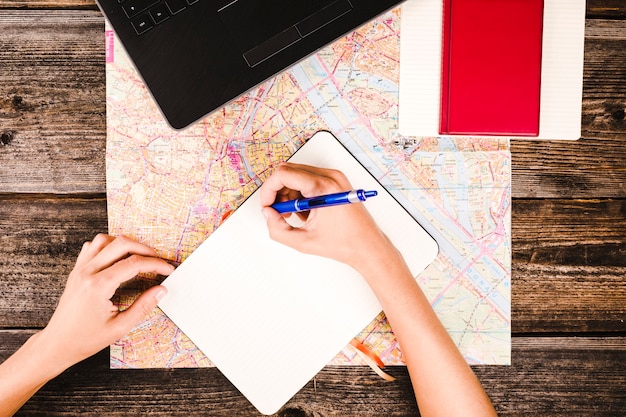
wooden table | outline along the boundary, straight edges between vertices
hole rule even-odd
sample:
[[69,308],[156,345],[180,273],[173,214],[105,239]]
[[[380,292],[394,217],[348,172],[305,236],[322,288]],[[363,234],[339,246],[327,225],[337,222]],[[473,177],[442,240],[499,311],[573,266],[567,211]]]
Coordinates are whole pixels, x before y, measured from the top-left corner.
[[[513,168],[512,237],[513,241],[512,366],[479,366],[474,368],[500,415],[626,415],[626,5],[623,0],[588,0],[584,73],[583,138],[576,142],[548,141],[512,141]],[[105,189],[105,91],[103,18],[92,0],[0,0],[0,360],[4,359],[50,318],[82,243],[108,228]],[[52,380],[22,410],[19,415],[156,415],[257,415],[254,409],[216,369],[118,371],[108,370],[108,351],[103,351]],[[405,367],[389,370],[399,380],[387,384],[365,367],[326,368],[282,409],[281,416],[400,416],[417,415],[417,409]]]

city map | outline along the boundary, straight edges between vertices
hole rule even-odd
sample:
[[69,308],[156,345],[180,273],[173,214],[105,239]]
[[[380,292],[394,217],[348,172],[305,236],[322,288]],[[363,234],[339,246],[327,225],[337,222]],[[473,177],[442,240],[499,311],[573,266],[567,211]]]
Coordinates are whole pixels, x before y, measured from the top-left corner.
[[[107,47],[107,188],[109,232],[114,235],[126,235],[155,248],[160,256],[176,264],[184,261],[271,173],[274,166],[285,160],[318,130],[330,130],[438,242],[440,251],[436,260],[416,279],[469,364],[510,364],[511,246],[511,160],[508,139],[498,138],[404,137],[397,133],[399,71],[400,13],[399,8],[358,29],[183,131],[173,131],[166,123],[109,27],[106,31]],[[110,364],[112,368],[201,367],[214,365],[158,308],[124,338],[111,346]],[[356,339],[375,352],[386,365],[403,365],[402,353],[382,312]],[[144,289],[161,281],[161,277],[141,276],[122,287],[115,297],[121,308],[128,306]],[[361,365],[365,364],[349,344],[329,363],[335,365]],[[246,262],[246,253],[241,253],[241,262]]]

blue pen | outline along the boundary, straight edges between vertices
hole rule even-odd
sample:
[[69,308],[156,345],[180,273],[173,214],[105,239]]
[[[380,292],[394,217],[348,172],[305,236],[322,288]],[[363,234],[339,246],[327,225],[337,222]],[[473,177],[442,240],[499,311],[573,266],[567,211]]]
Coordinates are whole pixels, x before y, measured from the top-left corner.
[[304,211],[317,208],[346,204],[362,202],[368,198],[376,196],[378,194],[376,190],[366,191],[360,189],[351,191],[313,197],[291,200],[273,204],[271,207],[281,213],[288,213]]

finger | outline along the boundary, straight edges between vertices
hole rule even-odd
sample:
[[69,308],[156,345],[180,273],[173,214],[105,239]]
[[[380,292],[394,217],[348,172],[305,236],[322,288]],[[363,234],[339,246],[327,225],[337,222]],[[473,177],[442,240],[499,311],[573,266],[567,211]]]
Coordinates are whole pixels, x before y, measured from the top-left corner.
[[266,207],[262,209],[267,222],[268,231],[271,239],[277,242],[291,246],[298,250],[301,245],[300,241],[302,240],[304,231],[289,225],[285,219],[275,210],[269,207]]
[[284,187],[276,193],[276,196],[275,201],[277,202],[291,200],[293,199],[302,198],[302,194],[299,191],[290,189],[285,187]]
[[82,247],[80,252],[77,258],[76,266],[80,266],[86,263],[98,254],[102,249],[104,247],[113,241],[115,237],[104,234],[97,234],[91,242],[85,242]]
[[317,172],[312,172],[312,168],[304,165],[285,163],[278,167],[272,176],[264,183],[262,187],[275,193],[280,193],[289,190],[297,191],[306,196],[310,194],[310,190],[320,181],[323,181],[325,177]]
[[117,262],[131,255],[137,255],[149,257],[157,257],[157,254],[155,250],[143,244],[129,238],[122,236],[115,238],[107,245],[102,248],[93,258],[90,263],[90,266],[94,272],[104,270]]
[[146,273],[152,273],[166,276],[171,274],[174,270],[174,266],[159,258],[134,254],[117,262],[99,273],[97,276],[108,283],[107,292],[114,293],[117,288],[123,283],[135,277],[139,274]]
[[[302,223],[306,223],[308,220],[310,213],[310,211],[303,211],[299,212],[291,213],[292,217],[293,216],[295,215],[298,221]],[[286,215],[290,213],[282,214],[284,215],[282,216],[286,218]]]
[[343,174],[338,171],[330,170],[297,164],[285,163],[278,167],[274,173],[265,181],[261,188],[260,202],[263,207],[271,206],[276,200],[276,196],[285,188],[298,191],[305,197],[309,197],[326,193],[344,191],[351,188],[349,183]]
[[164,286],[158,285],[147,290],[137,298],[133,304],[127,309],[116,316],[114,320],[116,324],[118,337],[121,337],[129,332],[129,331],[154,310],[158,303],[167,293],[167,290]]
[[311,174],[328,176],[329,173],[334,170],[327,168],[319,167],[311,165],[295,163],[293,162],[285,162],[281,164],[287,167],[292,168],[311,173]]
[[90,258],[91,258],[90,254],[90,250],[91,242],[85,242],[82,247],[78,255],[75,263],[76,267],[81,266],[86,263],[87,263]]
[[343,172],[338,170],[329,168],[325,168],[303,164],[291,163],[288,162],[284,164],[288,167],[307,172],[310,174],[322,177],[327,177],[331,179],[341,186],[342,188],[347,187],[351,188],[350,184],[347,178]]

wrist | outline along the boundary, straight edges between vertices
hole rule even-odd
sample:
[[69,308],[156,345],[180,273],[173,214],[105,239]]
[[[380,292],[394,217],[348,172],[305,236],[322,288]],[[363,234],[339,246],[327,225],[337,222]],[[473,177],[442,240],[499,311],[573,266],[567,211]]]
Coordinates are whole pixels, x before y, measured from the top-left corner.
[[370,252],[369,255],[357,269],[374,291],[378,293],[379,288],[387,286],[394,280],[403,279],[410,279],[412,282],[414,279],[401,253],[390,243]]
[[75,363],[68,358],[67,351],[59,342],[58,338],[49,333],[49,329],[45,328],[32,336],[27,342],[29,352],[33,365],[36,369],[42,380],[48,381],[59,375],[64,371]]
[[0,403],[2,407],[0,415],[12,415],[36,392],[49,381],[58,375],[65,369],[62,364],[58,363],[55,356],[51,355],[47,340],[43,331],[33,335],[12,355],[0,365]]

